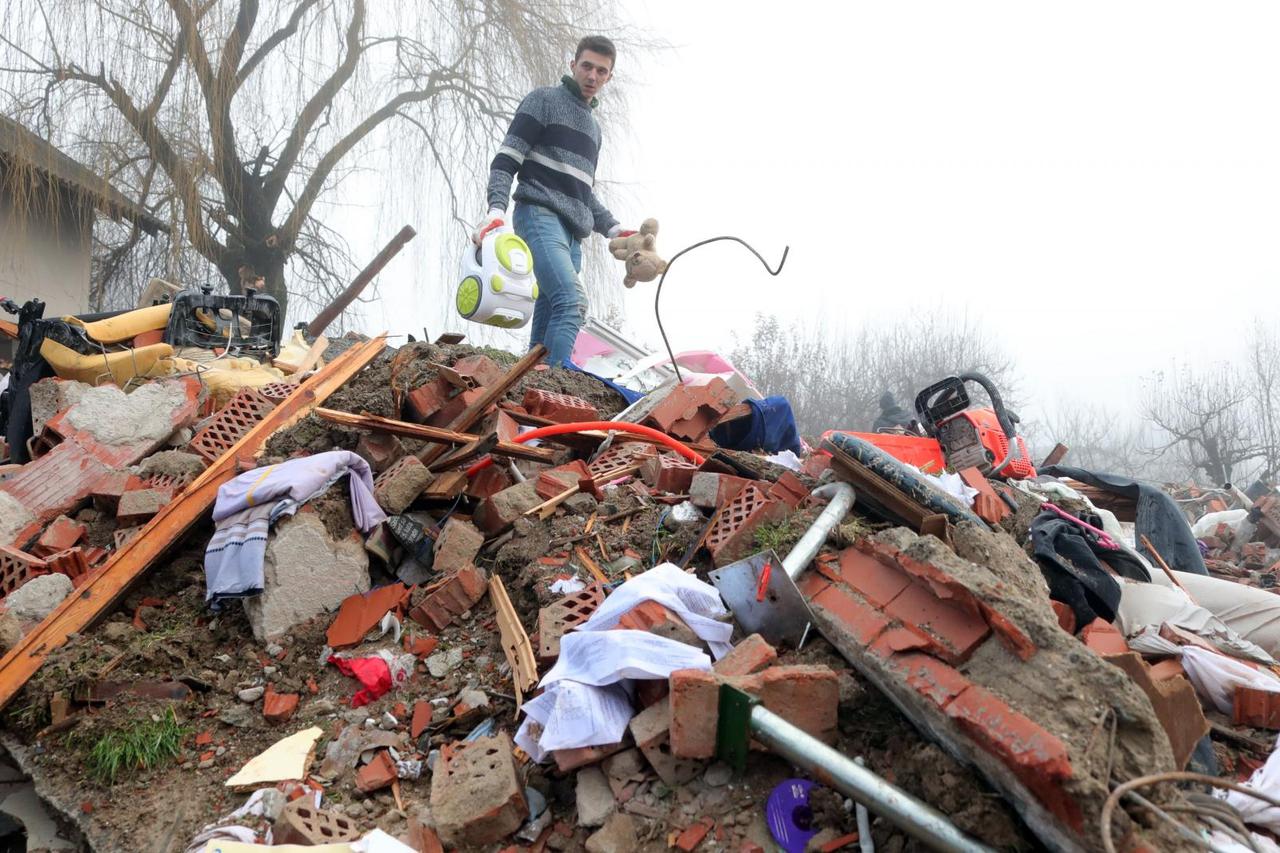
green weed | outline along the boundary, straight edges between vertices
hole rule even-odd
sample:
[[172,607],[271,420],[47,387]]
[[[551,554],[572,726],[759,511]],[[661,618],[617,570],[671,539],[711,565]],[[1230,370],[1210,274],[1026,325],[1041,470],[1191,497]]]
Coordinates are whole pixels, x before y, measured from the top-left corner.
[[[182,739],[189,733],[189,729],[180,724],[171,707],[157,718],[147,716],[97,736],[88,747],[84,760],[90,776],[103,785],[113,785],[119,777],[155,767],[180,755]],[[85,745],[92,735],[77,734],[68,739],[76,745]]]

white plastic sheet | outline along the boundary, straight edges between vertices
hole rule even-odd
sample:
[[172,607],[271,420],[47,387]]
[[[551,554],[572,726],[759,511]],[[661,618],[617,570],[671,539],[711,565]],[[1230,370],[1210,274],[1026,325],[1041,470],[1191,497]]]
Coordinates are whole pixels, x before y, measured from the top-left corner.
[[979,491],[968,486],[958,474],[946,472],[937,475],[926,472],[920,469],[920,475],[942,491],[954,497],[966,506],[971,507]]
[[1192,525],[1192,533],[1197,539],[1213,536],[1219,524],[1225,523],[1234,531],[1247,519],[1249,511],[1245,509],[1236,509],[1209,513],[1203,516]]
[[[1238,810],[1245,822],[1264,827],[1273,832],[1280,832],[1280,809],[1254,797],[1234,791],[1227,791],[1223,797],[1227,802]],[[1280,797],[1280,750],[1273,750],[1265,764],[1253,773],[1244,785],[1273,797]]]
[[732,649],[730,641],[733,627],[717,590],[671,563],[663,563],[627,581],[613,591],[577,632],[598,632],[611,630],[623,615],[644,601],[651,600],[663,605],[685,621],[698,637],[708,644],[713,656],[718,660]]
[[[1246,686],[1271,692],[1280,692],[1280,679],[1266,671],[1256,669],[1241,661],[1193,646],[1185,646],[1182,650],[1182,666],[1200,697],[1222,713],[1230,715],[1233,710],[1233,696],[1236,686]],[[1276,779],[1280,781],[1280,764],[1275,771]]]

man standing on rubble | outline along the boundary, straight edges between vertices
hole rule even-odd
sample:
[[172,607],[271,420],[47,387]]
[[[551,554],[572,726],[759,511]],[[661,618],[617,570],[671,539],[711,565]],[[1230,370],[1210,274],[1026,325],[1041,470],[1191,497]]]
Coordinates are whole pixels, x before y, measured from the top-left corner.
[[583,37],[561,85],[536,89],[522,101],[490,169],[487,193],[489,212],[471,239],[478,245],[485,234],[504,223],[512,181],[518,174],[513,221],[514,231],[530,246],[539,291],[533,316],[530,347],[542,343],[548,348],[548,363],[558,366],[570,358],[577,334],[586,318],[586,294],[580,280],[581,242],[594,231],[611,238],[636,233],[623,229],[592,191],[601,138],[600,128],[592,114],[598,95],[611,76],[616,55],[615,45],[606,36]]

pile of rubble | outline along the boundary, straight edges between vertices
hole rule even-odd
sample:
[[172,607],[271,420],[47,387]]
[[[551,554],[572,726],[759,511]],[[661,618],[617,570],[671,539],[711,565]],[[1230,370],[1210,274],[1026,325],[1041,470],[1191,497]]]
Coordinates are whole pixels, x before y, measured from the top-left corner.
[[[724,449],[710,437],[759,414],[735,384],[715,376],[635,395],[590,375],[455,343],[410,343],[391,353],[380,339],[333,341],[319,367],[289,381],[241,390],[218,408],[196,375],[157,379],[127,392],[52,378],[32,386],[32,461],[6,468],[0,481],[0,699],[8,707],[0,743],[93,849],[235,850],[282,844],[339,844],[350,850],[535,849],[906,850],[952,838],[956,849],[1177,850],[1212,832],[1224,849],[1246,824],[1260,838],[1269,824],[1246,794],[1215,812],[1192,792],[1163,781],[1185,767],[1235,780],[1263,770],[1272,748],[1259,730],[1280,728],[1270,635],[1213,610],[1207,593],[1152,618],[1148,589],[1178,590],[1191,565],[1157,566],[1183,557],[1149,520],[1152,502],[1069,471],[1006,483],[970,468],[942,487],[854,436],[838,435],[798,455]],[[1280,497],[1231,493],[1205,500],[1181,493],[1214,583],[1274,584]],[[1245,671],[1208,675],[1207,657]],[[1194,824],[1197,808],[1219,824]]]

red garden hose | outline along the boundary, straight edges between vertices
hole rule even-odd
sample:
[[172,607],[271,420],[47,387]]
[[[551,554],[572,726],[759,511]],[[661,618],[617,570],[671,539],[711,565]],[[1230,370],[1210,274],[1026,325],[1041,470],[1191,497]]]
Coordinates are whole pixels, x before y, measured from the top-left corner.
[[[610,421],[593,421],[548,425],[519,435],[512,440],[516,443],[523,443],[539,438],[594,430],[627,432],[655,439],[696,464],[700,465],[706,460],[689,447],[658,430],[633,423]],[[493,463],[492,457],[486,457],[467,469],[466,473],[469,478]]]

